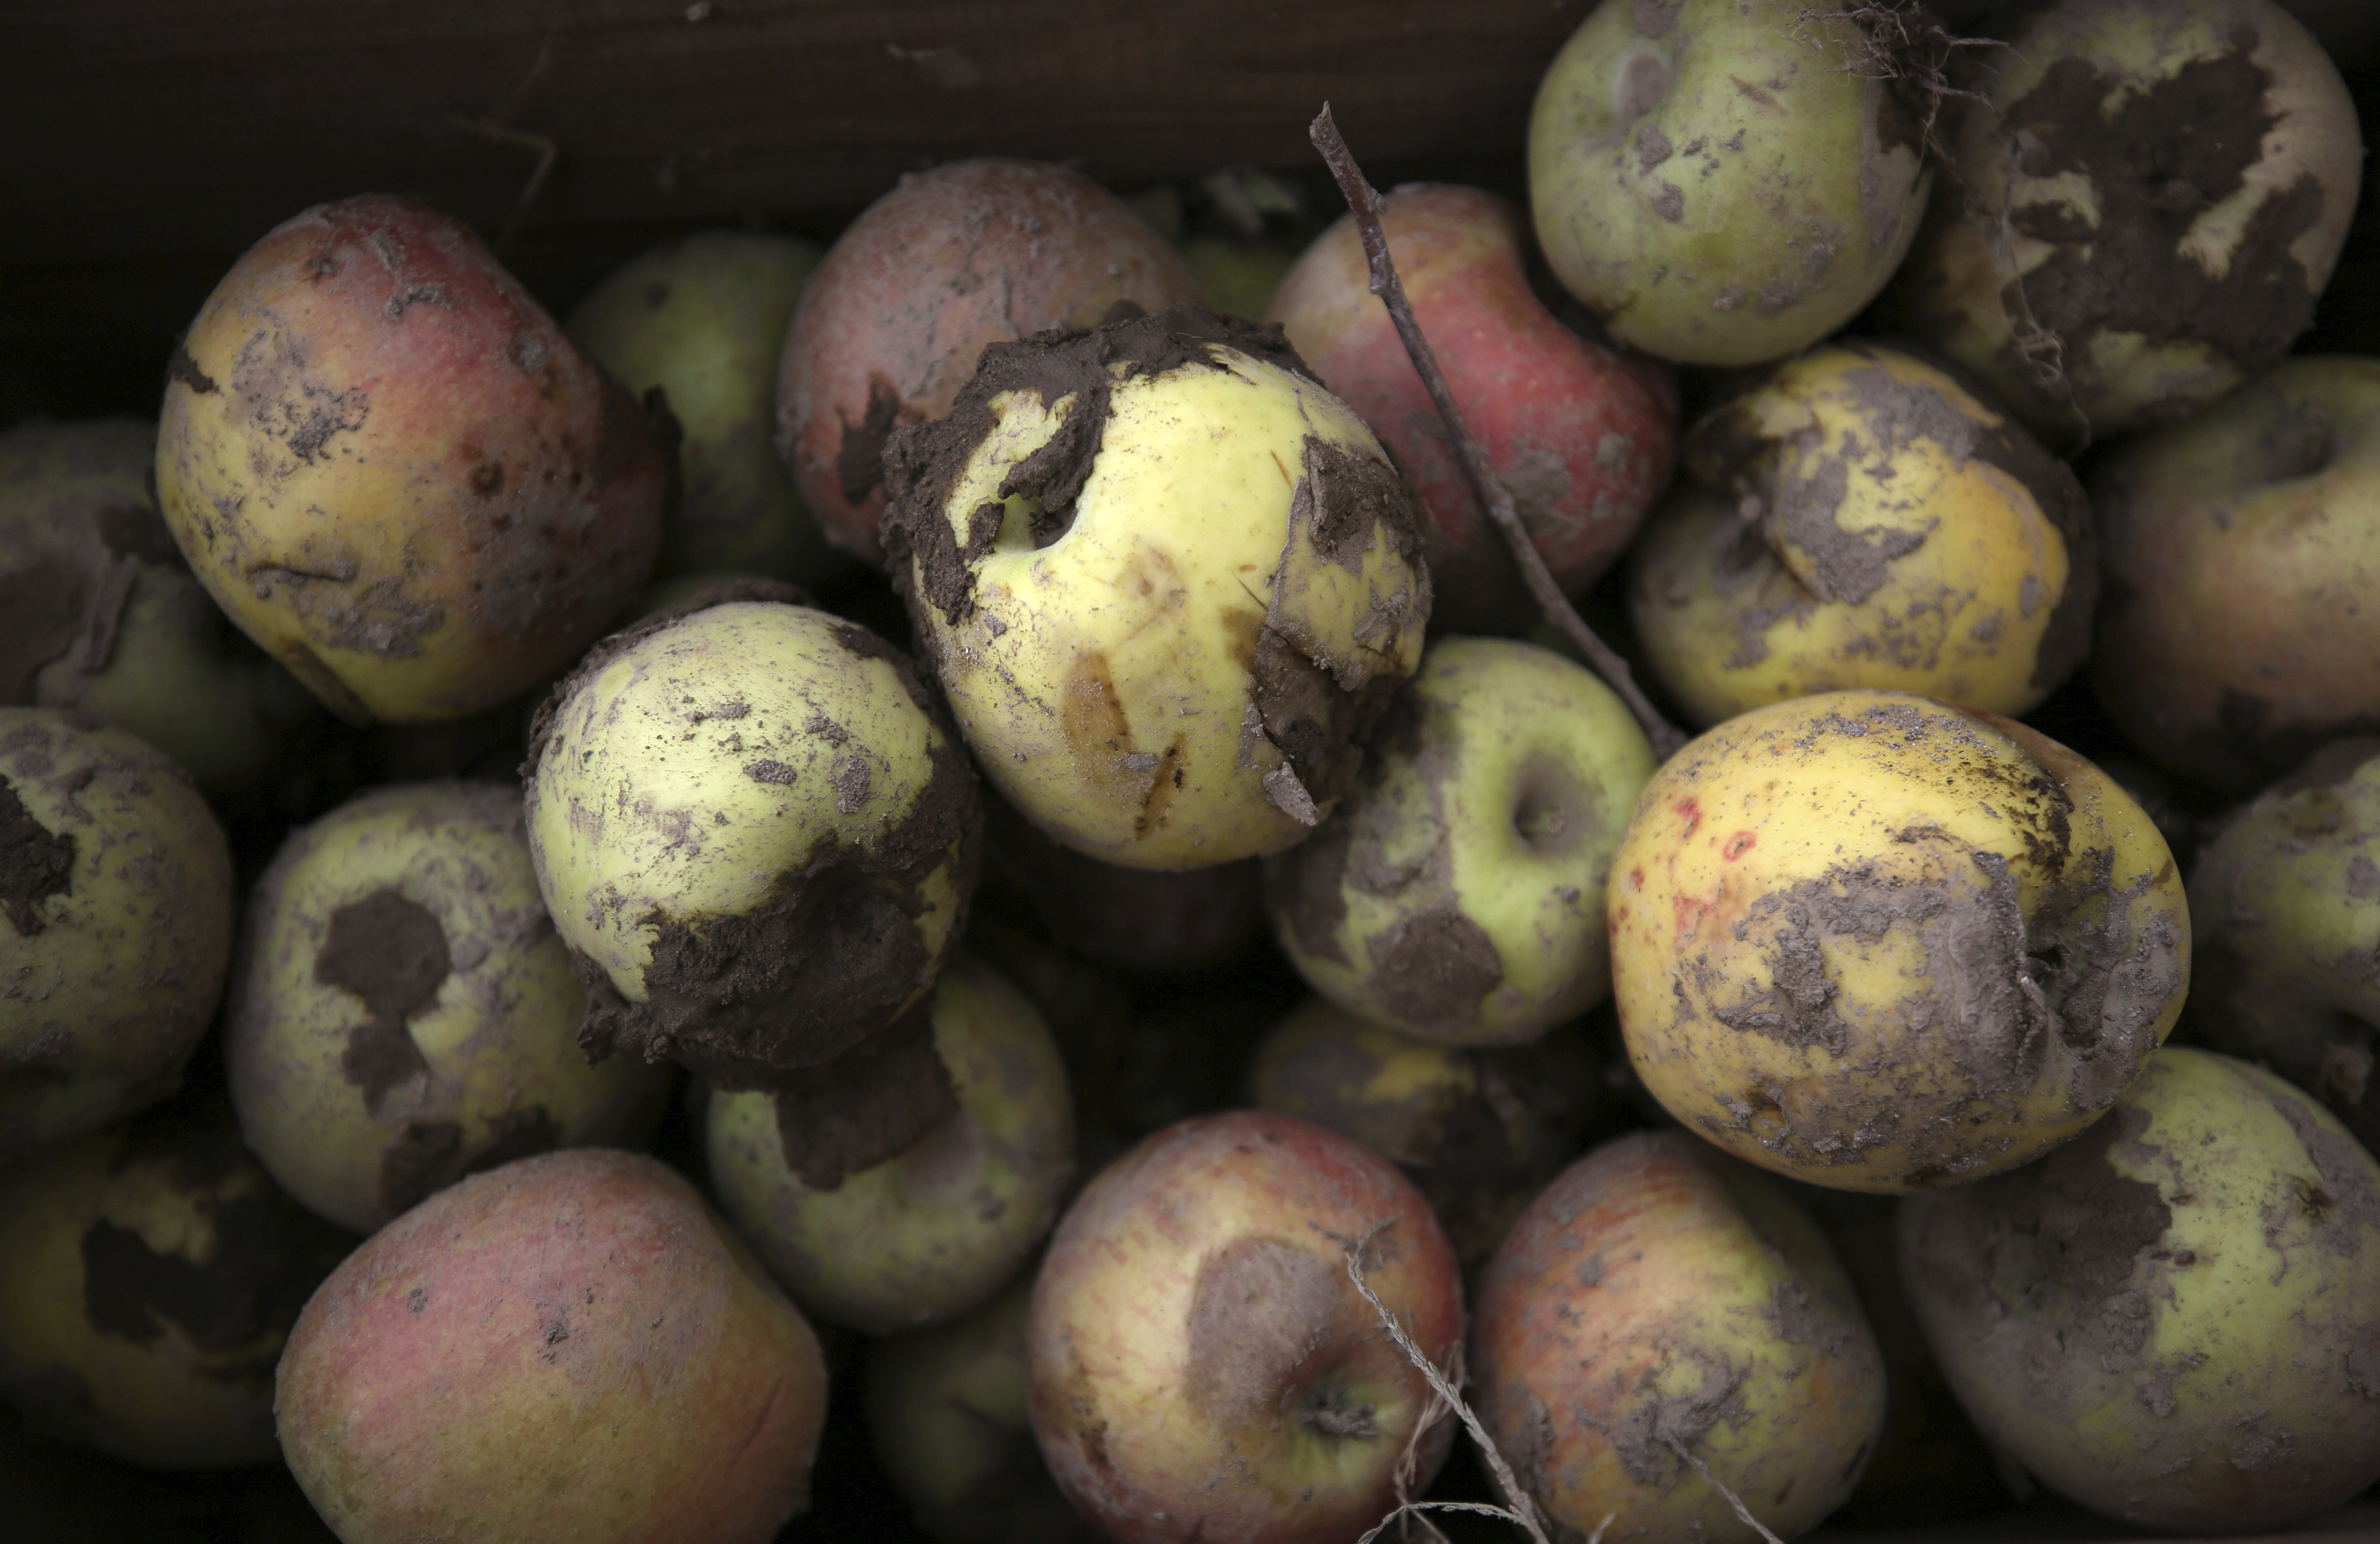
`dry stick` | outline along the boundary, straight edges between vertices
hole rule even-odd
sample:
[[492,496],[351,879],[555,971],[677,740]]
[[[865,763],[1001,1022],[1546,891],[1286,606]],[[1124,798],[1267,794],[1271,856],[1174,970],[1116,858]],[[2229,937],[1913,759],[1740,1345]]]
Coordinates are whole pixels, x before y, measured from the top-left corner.
[[1519,517],[1518,511],[1457,406],[1403,291],[1390,252],[1381,223],[1379,195],[1364,176],[1337,128],[1328,103],[1311,126],[1310,137],[1336,179],[1354,218],[1369,262],[1369,291],[1383,299],[1409,357],[1447,427],[1467,475],[1546,618],[1560,629],[1628,706],[1645,733],[1658,760],[1666,760],[1685,744],[1686,736],[1663,717],[1638,688],[1625,662],[1599,639],[1560,590]]
[[1736,1493],[1715,1475],[1704,1462],[1673,1436],[1668,1436],[1668,1444],[1730,1503],[1741,1520],[1755,1530],[1768,1544],[1784,1544],[1779,1537],[1757,1520]]
[[519,192],[492,247],[500,258],[516,234],[528,209],[542,189],[559,158],[559,145],[552,138],[513,128],[490,119],[468,119],[450,115],[445,118],[449,126],[497,142],[536,151],[539,157],[529,176]]
[[1400,1321],[1365,1280],[1359,1254],[1378,1230],[1378,1226],[1344,1247],[1348,1276],[1360,1295],[1372,1306],[1394,1343],[1425,1377],[1437,1399],[1443,1402],[1463,1423],[1500,1489],[1512,1503],[1510,1509],[1472,1502],[1403,1502],[1360,1541],[1365,1544],[1406,1513],[1437,1510],[1480,1512],[1503,1517],[1523,1528],[1536,1544],[1549,1544],[1530,1497],[1475,1414],[1432,1360],[1416,1344]]

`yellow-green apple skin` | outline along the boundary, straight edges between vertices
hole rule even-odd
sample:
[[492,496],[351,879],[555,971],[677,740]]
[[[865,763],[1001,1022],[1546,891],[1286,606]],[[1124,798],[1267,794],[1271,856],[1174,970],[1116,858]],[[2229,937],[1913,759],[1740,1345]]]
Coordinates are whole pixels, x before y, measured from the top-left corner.
[[2133,743],[2166,772],[2240,796],[2292,769],[2326,740],[2380,727],[2380,618],[2370,600],[2380,584],[2380,359],[2313,356],[2295,359],[2193,419],[2147,432],[2112,449],[2092,480],[2107,584],[2096,627],[2095,666],[2102,700]]
[[903,656],[864,627],[803,605],[731,599],[682,615],[665,611],[607,640],[555,692],[525,782],[529,848],[541,893],[589,997],[582,1044],[597,1055],[616,1049],[676,1059],[724,1088],[765,1087],[773,1074],[824,1064],[882,1028],[925,996],[962,920],[981,857],[981,802],[963,751]]
[[308,1295],[354,1242],[310,1216],[279,1190],[242,1146],[219,1095],[212,1105],[181,1100],[0,1168],[0,1387],[32,1429],[96,1447],[128,1463],[163,1469],[216,1469],[273,1461],[273,1367]]
[[1942,194],[1889,298],[1896,322],[1983,376],[1999,401],[2062,450],[2208,407],[2279,362],[2309,323],[2339,255],[2356,206],[2362,159],[2355,106],[2337,69],[2303,26],[2272,0],[2064,0],[2034,8],[1983,64],[1982,101],[1943,119],[1950,162]]
[[286,1190],[318,1215],[367,1234],[462,1175],[559,1146],[630,1145],[666,1097],[666,1071],[635,1057],[589,1065],[577,1040],[585,1000],[536,884],[517,789],[494,782],[383,785],[292,833],[250,894],[227,1010],[225,1049],[232,1095],[246,1141]]
[[1465,1268],[1484,1261],[1512,1220],[1565,1160],[1573,1156],[1604,1107],[1602,1064],[1580,1023],[1558,1025],[1524,1047],[1486,1049],[1450,1047],[1415,1041],[1314,997],[1274,1025],[1258,1046],[1248,1078],[1255,1106],[1313,1122],[1352,1138],[1394,1161],[1424,1192]]
[[1921,121],[1877,62],[1878,49],[1852,0],[1609,0],[1593,10],[1555,57],[1538,89],[1528,134],[1528,188],[1539,241],[1558,278],[1624,344],[1682,363],[1742,367],[1781,358],[1835,333],[1884,287],[1917,234],[1932,179],[1921,153]]
[[2034,1165],[1977,1185],[1905,1199],[1897,1223],[1902,1271],[1929,1344],[1963,1406],[1992,1441],[2047,1488],[2130,1526],[2195,1535],[2277,1532],[2349,1501],[2380,1477],[2380,1165],[2311,1097],[2271,1073],[2215,1052],[2178,1045],[2159,1052],[2101,1124]]
[[1271,852],[1299,842],[1352,784],[1365,736],[1398,685],[1418,669],[1432,591],[1419,553],[1419,506],[1375,437],[1351,409],[1315,383],[1277,329],[1182,307],[1060,338],[992,346],[948,419],[896,432],[888,447],[887,541],[920,642],[987,780],[1054,839],[1114,865],[1156,869],[1198,868]]
[[904,177],[849,225],[832,247],[799,301],[785,336],[776,401],[778,450],[801,496],[832,544],[873,565],[884,559],[878,528],[887,505],[882,447],[893,428],[946,417],[987,346],[1060,328],[1087,329],[1120,314],[1151,312],[1200,298],[1200,281],[1178,251],[1130,205],[1076,169],[1038,162],[987,156],[953,162]]
[[817,523],[804,506],[774,449],[775,390],[785,334],[797,298],[822,254],[815,244],[799,237],[723,230],[698,233],[643,253],[606,277],[572,312],[565,325],[574,341],[638,398],[658,386],[680,426],[681,492],[654,565],[656,577],[722,569],[749,571],[813,586],[840,567]]
[[881,1335],[950,1320],[978,1306],[1018,1270],[1054,1222],[1074,1173],[1073,1104],[1064,1063],[1038,1011],[1015,987],[976,959],[960,954],[937,981],[931,1010],[935,1049],[953,1085],[958,1110],[898,1155],[845,1177],[832,1189],[814,1188],[786,1163],[774,1096],[761,1090],[710,1095],[704,1122],[708,1170],[718,1202],[798,1304],[823,1320]]
[[1737,1517],[1722,1484],[1773,1534],[1790,1538],[1810,1529],[1851,1495],[1882,1431],[1886,1403],[1885,1366],[1852,1286],[1816,1226],[1772,1181],[1679,1130],[1633,1134],[1600,1146],[1564,1171],[1524,1212],[1478,1278],[1470,1363],[1476,1411],[1541,1513],[1567,1537],[1653,1541],[1700,1539],[1751,1544],[1762,1536]]
[[2301,769],[2228,816],[2191,868],[2189,893],[2194,933],[2192,988],[2179,1032],[2188,1039],[2267,1067],[2321,1100],[2368,1150],[2380,1146],[2380,740],[2360,737],[2327,746]]
[[2076,476],[2025,430],[1936,366],[1898,348],[1858,341],[1823,346],[1778,367],[1700,421],[1686,440],[1683,477],[1631,553],[1629,614],[1658,678],[1692,721],[1706,726],[1757,705],[1819,691],[1858,687],[1911,690],[2010,715],[2030,711],[2072,671],[2087,651],[2098,572],[2088,502]]
[[465,225],[410,199],[371,195],[315,206],[276,227],[249,250],[209,297],[170,360],[155,457],[160,507],[195,575],[234,621],[335,711],[353,721],[419,722],[460,717],[519,693],[566,667],[636,595],[653,562],[675,475],[671,430],[583,355]]
[[644,1155],[583,1148],[521,1160],[443,1190],[371,1237],[321,1285],[299,1317],[278,1368],[275,1407],[283,1453],[310,1501],[345,1544],[469,1538],[536,1544],[763,1544],[805,1506],[827,1400],[827,1371],[816,1333],[686,1179]]
[[946,1544],[1086,1544],[1098,1537],[1056,1489],[1040,1459],[1030,1430],[1026,1335],[1036,1272],[1028,1267],[989,1302],[950,1323],[893,1335],[867,1348],[862,1373],[863,1406],[874,1451],[890,1482],[923,1531]]
[[191,575],[161,516],[151,486],[157,440],[153,425],[129,417],[71,421],[31,419],[0,433],[0,617],[8,618],[0,650],[0,702],[64,708],[125,728],[163,751],[215,795],[246,789],[274,762],[289,729],[317,709],[289,673],[258,654]]
[[1186,1120],[1149,1137],[1093,1179],[1062,1221],[1037,1279],[1028,1323],[1027,1363],[1032,1426],[1052,1476],[1082,1514],[1118,1544],[1349,1544],[1396,1506],[1401,1465],[1413,1493],[1425,1491],[1453,1436],[1422,1374],[1391,1340],[1349,1275],[1347,1251],[1360,1246],[1364,1280],[1425,1356],[1444,1370],[1459,1353],[1463,1328],[1461,1284],[1453,1254],[1423,1197],[1385,1158],[1319,1126],[1268,1112],[1234,1111]]
[[1689,1129],[1741,1158],[1796,1179],[1841,1189],[1900,1193],[1978,1178],[2024,1163],[2101,1117],[2173,1027],[2187,987],[2192,937],[2180,875],[2155,823],[2111,778],[2057,743],[2013,721],[1904,693],[1838,691],[1753,710],[1691,741],[1645,787],[1615,859],[1608,899],[1617,1003],[1630,1061],[1645,1088]]
[[1277,939],[1310,986],[1339,1005],[1417,1039],[1462,1047],[1522,1043],[1601,1003],[1611,985],[1601,897],[1629,811],[1657,764],[1648,742],[1620,699],[1585,668],[1548,650],[1518,640],[1449,638],[1436,642],[1386,718],[1354,790],[1310,841],[1268,860],[1265,885]]
[[226,834],[186,772],[130,734],[50,708],[0,707],[0,1160],[88,1133],[158,1100],[177,1088],[184,1064],[216,1013],[232,956],[236,895]]

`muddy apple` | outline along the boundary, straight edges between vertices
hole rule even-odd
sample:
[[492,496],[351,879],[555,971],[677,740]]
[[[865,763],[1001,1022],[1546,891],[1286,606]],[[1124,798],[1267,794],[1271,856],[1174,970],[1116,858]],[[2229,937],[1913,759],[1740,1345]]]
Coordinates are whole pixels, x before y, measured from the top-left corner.
[[2074,474],[2031,434],[1947,371],[1906,350],[1858,340],[1819,346],[1764,375],[1697,423],[1685,444],[1683,476],[1630,556],[1629,614],[1658,677],[1694,722],[1709,725],[1755,705],[1820,690],[1866,687],[1918,691],[2000,713],[2023,713],[2043,700],[2081,663],[2088,645],[2098,572],[2087,498]]
[[463,223],[411,200],[374,195],[317,205],[266,234],[216,286],[170,359],[155,464],[161,510],[196,575],[231,618],[343,717],[412,722],[458,717],[517,693],[565,667],[610,623],[643,583],[659,544],[674,474],[672,422],[643,408],[579,350]]
[[[1669,479],[1678,424],[1674,388],[1662,366],[1621,356],[1570,331],[1537,299],[1525,274],[1526,231],[1523,213],[1491,192],[1453,185],[1410,184],[1387,196],[1381,222],[1404,289],[1469,427],[1479,437],[1558,583],[1573,591],[1594,581],[1618,555]],[[1282,282],[1267,312],[1324,381],[1370,424],[1409,473],[1427,510],[1424,546],[1434,586],[1433,623],[1442,631],[1510,632],[1535,614],[1512,560],[1475,497],[1451,440],[1379,298],[1369,292],[1367,264],[1352,216],[1342,216],[1310,247]]]
[[1903,1201],[1898,1230],[1902,1270],[1927,1339],[1958,1396],[1982,1429],[2051,1489],[2133,1526],[2193,1534],[2277,1531],[2347,1501],[2380,1478],[2380,1165],[2312,1098],[2267,1072],[2215,1052],[2177,1046],[2160,1052],[2107,1117],[2076,1140],[2022,1171]]
[[2018,723],[1909,694],[1837,691],[1749,711],[1689,743],[1645,787],[1614,861],[1608,901],[1616,994],[1630,1060],[1645,1084],[1687,1127],[1740,1157],[1799,1179],[1842,1189],[1902,1192],[1978,1177],[2023,1163],[2099,1119],[2173,1027],[2187,986],[2191,935],[2180,874],[2154,822],[2111,779],[2074,753]]
[[2007,47],[1990,53],[1981,92],[1949,136],[1950,176],[1891,298],[1900,323],[1981,374],[2013,413],[2061,445],[2189,414],[2277,364],[2308,324],[2338,259],[2356,205],[2362,157],[2353,103],[2336,68],[2302,26],[2272,0],[2060,0],[2025,11]]
[[2096,628],[2095,675],[2108,711],[2144,754],[2170,773],[2237,795],[2293,768],[2327,739],[2380,729],[2380,611],[2370,601],[2380,583],[2380,359],[2312,356],[2293,359],[2197,417],[2139,435],[2114,449],[2093,480],[2107,587]]
[[1711,1479],[1725,1483],[1768,1529],[1790,1538],[1815,1526],[1851,1494],[1880,1433],[1886,1398],[1884,1365],[1852,1286],[1815,1225],[1770,1180],[1680,1130],[1619,1137],[1572,1164],[1524,1211],[1479,1278],[1471,1363],[1477,1411],[1539,1509],[1571,1537],[1597,1533],[1610,1540],[1755,1539]]
[[1027,1332],[1032,1426],[1055,1479],[1081,1512],[1120,1544],[1209,1540],[1240,1544],[1349,1544],[1395,1506],[1401,1464],[1415,1495],[1427,1486],[1451,1439],[1451,1420],[1431,1423],[1431,1392],[1349,1278],[1347,1250],[1359,1247],[1366,1283],[1437,1366],[1450,1367],[1462,1333],[1461,1289],[1453,1255],[1421,1194],[1385,1159],[1319,1126],[1265,1112],[1235,1112],[1189,1120],[1149,1137],[1094,1179],[1062,1222],[1038,1279]]
[[686,1180],[648,1157],[593,1149],[526,1158],[440,1192],[370,1239],[322,1284],[298,1319],[278,1368],[276,1410],[282,1450],[309,1499],[346,1544],[388,1544],[427,1537],[501,1539],[521,1544],[762,1544],[808,1502],[809,1473],[826,1413],[826,1370],[816,1334]]
[[874,563],[881,558],[877,529],[885,504],[881,454],[892,428],[943,417],[973,372],[985,346],[1061,327],[1076,329],[1199,298],[1198,282],[1174,249],[1123,202],[1076,171],[1036,162],[978,158],[909,176],[863,213],[838,238],[805,289],[786,334],[777,392],[777,447],[803,500],[835,545]]

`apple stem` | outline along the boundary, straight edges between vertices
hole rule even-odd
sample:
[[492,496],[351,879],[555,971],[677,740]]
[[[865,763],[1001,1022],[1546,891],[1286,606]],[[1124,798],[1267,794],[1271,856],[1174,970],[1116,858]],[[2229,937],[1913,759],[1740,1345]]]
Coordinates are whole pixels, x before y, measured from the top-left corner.
[[1382,1222],[1343,1246],[1348,1275],[1358,1293],[1373,1307],[1392,1340],[1427,1380],[1434,1394],[1460,1417],[1509,1503],[1510,1511],[1472,1503],[1403,1502],[1364,1538],[1366,1542],[1401,1516],[1412,1512],[1451,1509],[1488,1511],[1506,1517],[1523,1529],[1536,1544],[1550,1544],[1530,1496],[1476,1416],[1441,1370],[1420,1348],[1365,1278],[1360,1258],[1363,1250],[1386,1223]]
[[1495,473],[1485,450],[1464,419],[1407,298],[1390,253],[1380,216],[1381,197],[1365,176],[1339,131],[1327,103],[1310,128],[1310,138],[1335,177],[1354,218],[1369,264],[1369,291],[1382,299],[1415,367],[1450,433],[1467,475],[1546,618],[1576,646],[1597,674],[1624,700],[1650,741],[1658,760],[1665,761],[1686,743],[1686,735],[1669,722],[1640,691],[1625,661],[1601,640],[1560,590],[1522,522],[1511,494]]

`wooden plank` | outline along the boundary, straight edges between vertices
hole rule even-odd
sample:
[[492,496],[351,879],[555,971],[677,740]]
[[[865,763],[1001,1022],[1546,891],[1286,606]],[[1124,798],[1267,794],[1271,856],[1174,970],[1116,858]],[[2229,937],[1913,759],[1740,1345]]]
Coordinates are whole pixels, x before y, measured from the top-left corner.
[[859,205],[910,169],[957,156],[996,152],[1073,162],[1122,187],[1235,164],[1304,164],[1305,124],[1328,98],[1359,152],[1373,160],[1519,152],[1532,92],[1552,53],[1591,7],[1588,0],[1375,0],[1338,4],[1222,0],[89,0],[77,6],[0,6],[0,265],[87,262],[243,247],[279,220],[319,200],[374,188],[419,191],[489,228],[498,225],[533,164],[536,152],[469,124],[552,139],[561,158],[534,215],[541,225],[736,216],[752,210]]

